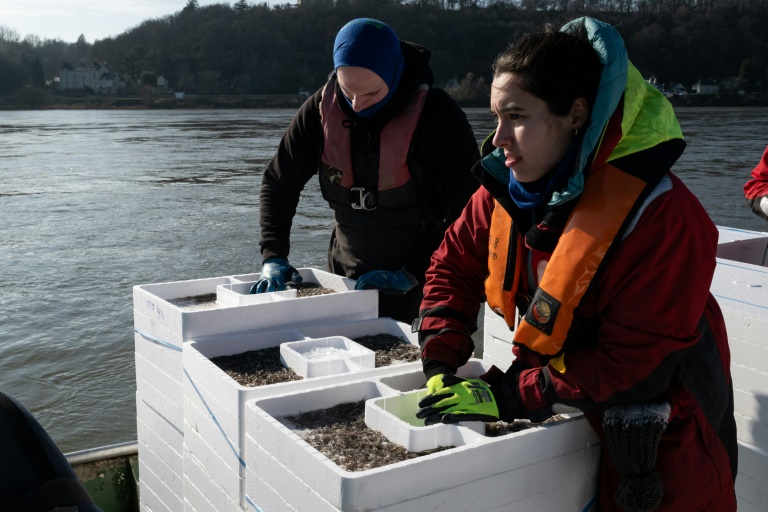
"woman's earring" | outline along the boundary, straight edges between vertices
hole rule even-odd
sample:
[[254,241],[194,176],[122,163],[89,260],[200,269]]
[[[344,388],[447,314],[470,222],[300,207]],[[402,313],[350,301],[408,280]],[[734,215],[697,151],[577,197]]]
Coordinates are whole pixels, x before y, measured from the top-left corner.
[[579,131],[579,130],[577,127],[575,130],[574,137],[578,137]]

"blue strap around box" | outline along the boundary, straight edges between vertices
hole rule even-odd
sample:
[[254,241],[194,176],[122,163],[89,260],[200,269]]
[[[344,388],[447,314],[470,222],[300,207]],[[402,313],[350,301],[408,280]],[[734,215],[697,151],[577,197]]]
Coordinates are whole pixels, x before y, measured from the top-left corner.
[[237,451],[227,436],[223,429],[220,425],[217,419],[200,392],[191,377],[184,368],[184,373],[187,378],[200,399],[205,407],[211,418],[220,431],[230,448],[242,467],[245,468],[247,467],[245,462],[239,455]]
[[165,341],[142,332],[135,328],[134,327],[134,332],[138,334],[147,340],[151,342],[171,349],[177,351],[181,352],[182,348]]

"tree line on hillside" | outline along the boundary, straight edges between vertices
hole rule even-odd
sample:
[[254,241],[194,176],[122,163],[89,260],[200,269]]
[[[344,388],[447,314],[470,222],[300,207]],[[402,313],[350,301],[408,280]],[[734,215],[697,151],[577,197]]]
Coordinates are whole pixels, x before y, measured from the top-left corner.
[[118,36],[89,43],[83,35],[74,44],[32,36],[21,37],[11,28],[0,26],[0,96],[26,88],[40,87],[57,75],[64,62],[75,66],[83,60],[102,63],[128,80],[137,81],[162,75],[174,89],[193,94],[281,94],[297,92],[298,88],[316,89],[324,83],[332,66],[332,47],[336,32],[349,20],[360,17],[373,17],[387,22],[402,39],[417,42],[432,50],[431,64],[438,87],[453,83],[455,92],[471,104],[473,96],[486,94],[494,56],[521,35],[548,21],[559,24],[586,14],[615,25],[623,37],[633,63],[646,78],[653,75],[662,83],[680,82],[689,86],[699,79],[737,77],[748,87],[759,88],[768,82],[768,32],[763,21],[768,19],[768,0],[418,0],[305,0],[299,5],[271,6],[240,1],[199,7],[197,0],[187,0],[185,6],[175,14],[148,20]]

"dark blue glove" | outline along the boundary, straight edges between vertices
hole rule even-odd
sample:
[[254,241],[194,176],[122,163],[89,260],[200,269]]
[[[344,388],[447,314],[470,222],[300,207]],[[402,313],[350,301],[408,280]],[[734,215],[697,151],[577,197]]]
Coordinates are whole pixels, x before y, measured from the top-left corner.
[[406,293],[418,285],[418,280],[412,275],[404,269],[395,271],[375,270],[364,274],[356,281],[355,290],[374,289],[380,289],[384,294],[391,295],[397,295]]
[[250,288],[250,294],[279,291],[285,290],[286,282],[293,282],[299,285],[303,280],[299,272],[292,266],[288,262],[286,258],[274,257],[265,261],[262,267],[261,274],[261,278]]

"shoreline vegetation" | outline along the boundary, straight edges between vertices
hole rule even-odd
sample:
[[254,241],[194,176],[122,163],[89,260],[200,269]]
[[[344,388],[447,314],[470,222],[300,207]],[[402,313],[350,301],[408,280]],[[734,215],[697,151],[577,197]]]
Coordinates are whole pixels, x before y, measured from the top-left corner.
[[177,98],[172,95],[159,95],[150,97],[126,94],[110,95],[70,95],[36,94],[32,101],[10,96],[0,96],[0,111],[21,110],[126,110],[201,109],[246,109],[269,108],[298,108],[304,100],[299,98],[296,94],[248,95],[187,95],[183,98]]
[[[169,94],[147,96],[125,94],[113,95],[63,94],[52,94],[48,91],[35,91],[30,95],[0,96],[0,111],[27,110],[160,110],[187,109],[252,109],[281,108],[298,109],[305,99],[296,94],[230,95],[185,95],[182,99]],[[768,97],[764,96],[754,97],[739,95],[689,95],[667,97],[675,107],[768,107]],[[464,101],[456,99],[463,108],[480,108],[487,107],[489,101]]]
[[[416,42],[431,50],[430,64],[436,86],[445,89],[463,107],[488,107],[491,66],[496,55],[510,43],[544,23],[560,24],[588,14],[617,27],[632,61],[644,78],[666,92],[682,94],[669,99],[676,105],[743,106],[768,105],[768,32],[765,28],[768,0],[589,0],[472,0],[317,0],[277,6],[240,0],[200,6],[197,0],[186,0],[186,6],[176,13],[147,20],[121,34],[90,42],[83,33],[74,44],[33,34],[23,36],[0,22],[0,110],[54,109],[299,108],[299,92],[314,92],[324,84],[332,67],[333,40],[341,25],[354,18],[369,17],[386,21],[403,40]],[[185,92],[185,98],[174,98],[173,91]]]

